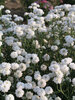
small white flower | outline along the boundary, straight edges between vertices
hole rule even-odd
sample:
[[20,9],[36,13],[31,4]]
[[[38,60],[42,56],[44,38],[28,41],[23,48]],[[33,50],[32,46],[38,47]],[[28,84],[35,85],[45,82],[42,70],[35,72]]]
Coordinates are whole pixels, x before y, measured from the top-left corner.
[[25,79],[26,82],[31,82],[32,81],[32,77],[30,76],[26,76]]
[[75,70],[75,63],[70,63],[69,66],[71,69]]
[[39,73],[35,73],[34,76],[35,81],[36,80],[40,80],[41,79],[41,75]]
[[5,100],[15,100],[14,96],[11,94],[5,96]]
[[41,100],[47,100],[49,99],[45,96],[41,96],[40,99]]
[[44,61],[49,61],[50,57],[48,54],[45,54],[43,57]]
[[26,88],[24,89],[29,89],[27,90],[32,89],[32,84],[30,83],[25,83],[24,87]]
[[44,79],[47,83],[50,79],[50,76],[48,74],[44,74],[42,77],[42,79]]
[[68,52],[68,50],[64,48],[62,48],[59,52],[61,55],[66,56],[67,56]]
[[23,62],[24,58],[24,57],[20,55],[17,57],[17,61]]
[[64,74],[67,74],[69,71],[69,67],[66,65],[62,65],[61,64],[60,69]]
[[24,91],[20,88],[18,89],[16,89],[15,93],[18,98],[19,98],[23,97],[24,93]]
[[22,76],[23,73],[19,70],[16,70],[18,71],[14,72],[14,76],[17,78],[23,77]]
[[44,89],[40,88],[39,88],[37,92],[38,95],[40,96],[44,96],[46,94]]
[[39,62],[39,56],[38,58],[37,54],[32,54],[32,63],[35,64]]
[[24,83],[22,82],[18,82],[16,86],[18,90],[18,88],[24,89]]
[[10,58],[17,58],[18,57],[18,53],[16,52],[12,52],[10,56],[12,57]]
[[62,78],[63,78],[63,73],[59,70],[60,71],[56,71],[55,73],[57,77]]
[[65,58],[61,60],[62,64],[68,65],[69,64],[72,62],[72,58],[68,57],[69,58]]
[[40,97],[37,95],[33,95],[32,100],[40,100]]
[[25,71],[27,67],[26,68],[26,64],[22,63],[19,65],[19,70],[21,71]]
[[43,79],[42,79],[38,81],[38,86],[42,88],[46,86],[46,81]]
[[53,93],[53,89],[49,86],[48,85],[45,89],[46,94],[52,94]]
[[72,79],[72,83],[75,87],[75,78]]
[[10,14],[12,12],[10,10],[6,10],[5,13]]
[[51,48],[52,51],[57,51],[58,50],[58,46],[54,45],[52,45]]
[[44,71],[47,69],[47,66],[43,64],[41,66],[41,70]]
[[56,97],[55,100],[63,100],[59,97]]
[[11,65],[11,69],[14,70],[18,69],[19,68],[19,64],[15,63],[12,63]]
[[26,98],[31,100],[33,95],[33,93],[29,91],[30,92],[26,92]]
[[53,71],[54,72],[59,71],[60,70],[60,66],[57,64],[52,64],[49,66],[49,70]]
[[61,84],[62,80],[62,78],[58,77],[56,77],[53,79],[54,83],[59,84]]
[[75,100],[75,96],[74,97],[73,95],[72,100]]

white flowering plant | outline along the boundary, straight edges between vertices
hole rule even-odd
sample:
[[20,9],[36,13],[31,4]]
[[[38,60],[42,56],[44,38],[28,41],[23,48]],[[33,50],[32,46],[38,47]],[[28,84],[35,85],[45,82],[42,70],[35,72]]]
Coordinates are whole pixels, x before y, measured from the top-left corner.
[[[12,11],[7,10],[5,11],[5,15],[1,14],[0,19],[0,99],[3,100],[75,100],[75,5],[66,4],[58,6],[56,6],[52,11],[51,9],[45,17],[44,12],[43,10],[39,8],[40,6],[33,2],[29,8],[32,12],[27,12],[23,15],[27,16],[28,20],[27,24],[23,24],[23,18],[19,16],[14,14],[12,17],[11,12]],[[0,12],[5,7],[1,5],[0,8]]]

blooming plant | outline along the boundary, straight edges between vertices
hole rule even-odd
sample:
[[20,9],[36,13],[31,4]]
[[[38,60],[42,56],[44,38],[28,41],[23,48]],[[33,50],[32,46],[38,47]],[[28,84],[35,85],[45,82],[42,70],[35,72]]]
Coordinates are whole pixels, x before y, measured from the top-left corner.
[[36,1],[38,4],[41,4],[39,5],[47,11],[48,9],[48,11],[54,8],[53,7],[53,6],[49,1],[45,0],[40,0]]
[[[13,15],[13,16],[9,13],[12,13],[8,10],[5,11],[6,14],[0,16],[0,99],[3,100],[75,100],[75,5],[66,4],[58,6],[57,6],[52,10],[50,10],[46,16],[42,15],[45,13],[44,12],[43,10],[39,8],[39,4],[33,3],[29,7],[31,11],[32,12],[27,12],[23,15],[28,16],[28,23],[26,24],[22,24],[23,20],[23,18],[17,15]],[[5,6],[0,6],[0,12],[4,7]]]

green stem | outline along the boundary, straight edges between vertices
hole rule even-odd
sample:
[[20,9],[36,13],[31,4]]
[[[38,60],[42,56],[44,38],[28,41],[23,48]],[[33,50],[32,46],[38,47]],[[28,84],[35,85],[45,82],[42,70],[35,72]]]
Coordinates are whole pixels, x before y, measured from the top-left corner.
[[64,93],[60,84],[60,89],[58,88],[58,84],[57,86],[57,91],[58,89],[59,93],[62,93],[67,100],[70,100],[68,98]]
[[68,98],[64,93],[62,89],[61,83],[60,85],[60,91],[65,97],[66,98],[69,100]]

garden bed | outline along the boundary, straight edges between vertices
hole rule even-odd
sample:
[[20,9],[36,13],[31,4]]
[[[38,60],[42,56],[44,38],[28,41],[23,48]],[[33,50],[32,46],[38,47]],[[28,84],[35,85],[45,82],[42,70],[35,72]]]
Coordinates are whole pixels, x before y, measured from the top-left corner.
[[[75,100],[75,5],[66,4],[58,6],[55,6],[54,9],[50,10],[49,11],[45,13],[42,8],[40,10],[40,5],[36,3],[32,3],[29,7],[29,12],[25,12],[23,17],[19,16],[15,14],[11,15],[11,11],[9,10],[5,10],[5,14],[2,14],[2,10],[4,9],[4,6],[0,6],[1,10],[0,11],[0,99],[3,100]],[[27,22],[28,23],[24,24],[24,18],[26,18]]]

